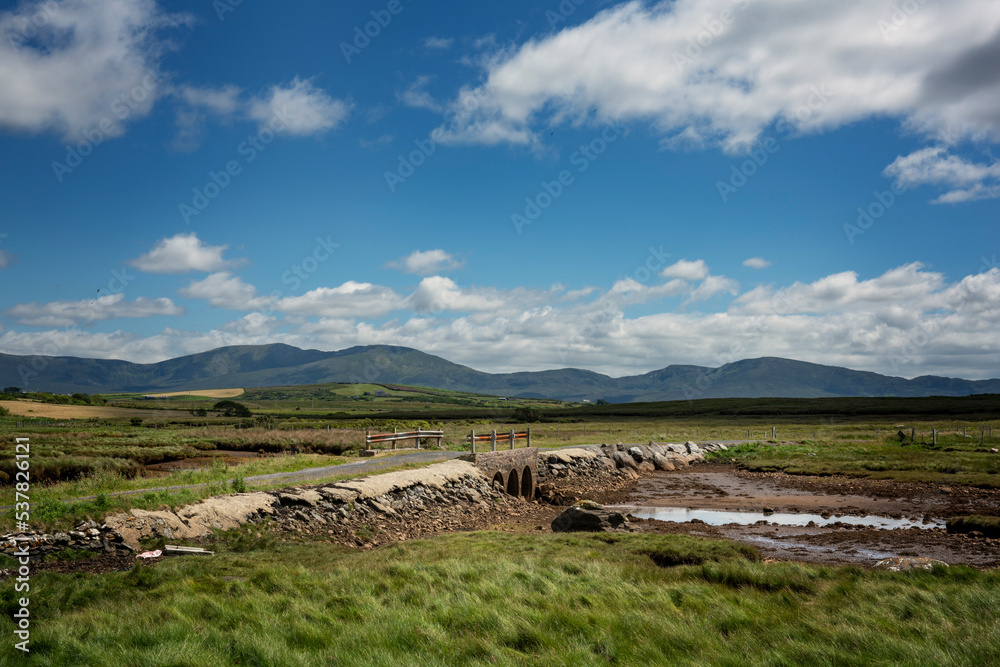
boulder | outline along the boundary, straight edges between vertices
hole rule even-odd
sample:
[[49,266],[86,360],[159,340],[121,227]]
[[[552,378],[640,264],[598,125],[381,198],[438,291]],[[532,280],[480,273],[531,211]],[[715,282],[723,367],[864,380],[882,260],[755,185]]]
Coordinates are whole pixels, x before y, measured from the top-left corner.
[[597,509],[577,506],[569,508],[553,520],[551,525],[553,532],[571,532],[575,531],[608,532],[628,529],[628,523],[624,516],[619,512],[598,507]]
[[671,471],[675,470],[674,464],[666,457],[660,454],[655,454],[653,457],[653,462],[656,469],[663,471]]
[[698,444],[691,441],[684,443],[688,454],[696,455],[698,454],[702,454],[702,451]]
[[646,458],[641,448],[636,446],[628,449],[628,454],[632,456],[636,463],[642,463]]
[[635,469],[636,464],[632,457],[624,453],[616,451],[612,456],[612,460],[614,461],[617,468],[630,469]]
[[641,472],[648,473],[655,472],[656,468],[653,462],[649,461],[644,461],[638,464],[638,470]]

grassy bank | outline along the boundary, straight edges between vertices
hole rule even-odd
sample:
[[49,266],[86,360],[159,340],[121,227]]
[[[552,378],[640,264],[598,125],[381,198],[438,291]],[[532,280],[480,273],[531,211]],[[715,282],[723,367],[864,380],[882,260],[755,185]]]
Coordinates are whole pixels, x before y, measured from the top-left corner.
[[956,435],[940,438],[938,445],[901,443],[897,440],[888,439],[874,442],[819,442],[805,441],[799,444],[751,443],[738,446],[716,457],[726,460],[734,459],[740,467],[754,471],[771,472],[780,471],[792,474],[823,475],[839,474],[873,479],[969,485],[985,488],[1000,488],[1000,456],[975,441]]
[[[58,665],[411,665],[481,665],[715,664],[722,665],[835,664],[994,664],[1000,660],[1000,574],[957,567],[905,574],[758,562],[754,551],[736,544],[676,536],[624,535],[530,535],[493,532],[457,534],[396,545],[371,552],[356,552],[322,543],[278,544],[247,529],[228,536],[214,559],[183,558],[103,576],[37,574],[31,581],[32,654],[15,664]],[[6,585],[0,594],[0,634],[11,637],[15,593]],[[0,663],[14,664],[12,641],[0,645]]]

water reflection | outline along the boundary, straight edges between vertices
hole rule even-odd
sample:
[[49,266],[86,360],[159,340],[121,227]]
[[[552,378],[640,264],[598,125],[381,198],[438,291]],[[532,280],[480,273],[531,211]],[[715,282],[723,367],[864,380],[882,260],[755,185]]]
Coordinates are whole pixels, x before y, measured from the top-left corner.
[[838,523],[864,526],[879,529],[896,529],[917,528],[928,529],[946,527],[943,520],[931,520],[924,522],[904,518],[898,519],[875,515],[856,516],[852,515],[837,516],[833,515],[825,518],[819,514],[744,512],[702,509],[647,507],[631,505],[617,505],[614,509],[626,511],[636,517],[640,518],[674,522],[687,522],[697,519],[709,525],[718,526],[729,524],[751,525],[761,521],[776,525],[789,526],[806,526],[812,521],[817,527]]

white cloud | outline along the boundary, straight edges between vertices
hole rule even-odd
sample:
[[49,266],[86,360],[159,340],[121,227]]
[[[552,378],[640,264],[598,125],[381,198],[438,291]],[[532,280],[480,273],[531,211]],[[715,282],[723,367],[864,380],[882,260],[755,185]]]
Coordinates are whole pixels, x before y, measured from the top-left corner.
[[199,146],[206,122],[211,115],[226,121],[230,120],[239,108],[240,89],[234,85],[228,85],[217,88],[204,87],[200,88],[183,84],[175,89],[174,93],[180,103],[176,112],[175,123],[177,127],[177,135],[171,144],[176,150],[191,151]]
[[688,302],[692,303],[706,300],[718,294],[727,293],[733,296],[737,295],[739,291],[739,282],[722,276],[707,276],[700,285],[691,292]]
[[160,298],[152,299],[140,297],[132,301],[126,301],[124,295],[120,293],[98,297],[92,300],[72,301],[60,301],[41,304],[33,302],[24,304],[19,304],[5,311],[5,315],[17,319],[21,324],[43,327],[67,327],[75,324],[88,323],[119,318],[144,318],[156,316],[176,316],[185,314],[186,310],[174,304],[169,298]]
[[340,125],[349,115],[350,105],[345,101],[332,98],[327,92],[313,85],[312,80],[303,80],[297,77],[287,86],[272,86],[267,95],[256,99],[250,104],[249,113],[250,117],[258,121],[261,128],[268,127],[279,133],[301,136],[323,133]]
[[446,311],[474,312],[479,311],[499,311],[509,304],[496,290],[461,290],[451,278],[439,276],[431,276],[422,279],[418,287],[407,299],[406,306],[417,313],[430,313]]
[[283,312],[331,318],[378,318],[402,307],[403,299],[389,288],[372,284],[349,281],[337,287],[320,287],[300,296],[288,297],[279,300],[275,305],[275,309]]
[[[734,304],[735,311],[751,314],[806,314],[874,312],[886,312],[902,304],[908,304],[919,310],[931,310],[947,306],[941,300],[939,291],[944,285],[943,274],[924,271],[921,263],[912,263],[891,270],[879,277],[860,282],[856,273],[852,271],[829,275],[811,283],[795,283],[790,286],[777,289],[763,285],[740,296]],[[932,295],[934,300],[927,301]]]
[[424,45],[426,48],[436,50],[446,50],[450,48],[454,40],[451,38],[444,38],[431,36],[425,40]]
[[403,91],[397,94],[398,99],[408,106],[416,108],[423,108],[438,112],[443,112],[446,108],[444,104],[433,98],[426,88],[433,78],[429,76],[420,76],[407,88]]
[[0,127],[29,132],[55,131],[68,141],[80,138],[83,132],[101,131],[103,136],[117,136],[123,132],[125,122],[147,115],[163,92],[156,71],[167,44],[157,36],[163,29],[191,24],[189,15],[162,13],[153,0],[69,0],[23,3],[16,9],[0,12]]
[[202,280],[198,281],[193,281],[186,287],[180,290],[181,295],[189,298],[207,300],[211,306],[233,310],[268,310],[274,300],[268,297],[258,297],[256,288],[228,272],[223,271],[211,274]]
[[742,266],[755,269],[763,269],[771,266],[771,262],[761,257],[753,257],[742,261]]
[[5,251],[0,250],[0,270],[6,269],[13,261],[13,255]]
[[185,85],[178,87],[176,93],[186,104],[199,109],[204,109],[221,116],[231,116],[239,109],[239,96],[242,90],[234,85],[230,84],[216,88]]
[[178,274],[192,271],[213,272],[242,265],[243,261],[227,261],[221,256],[229,245],[215,246],[207,246],[193,232],[159,240],[150,252],[128,262],[128,264],[144,272],[160,274]]
[[[954,281],[915,262],[866,279],[845,271],[811,281],[758,287],[723,303],[720,313],[692,311],[704,298],[732,294],[738,287],[728,278],[706,274],[700,283],[674,278],[648,285],[626,277],[608,287],[567,290],[560,285],[544,290],[462,287],[444,276],[425,277],[411,294],[405,296],[388,287],[352,281],[286,298],[258,296],[257,289],[228,272],[214,273],[180,291],[185,297],[205,299],[215,307],[246,311],[227,324],[206,332],[167,329],[153,336],[71,330],[42,332],[0,331],[0,350],[14,354],[66,354],[151,362],[226,345],[281,342],[304,348],[335,349],[378,343],[409,346],[487,371],[534,370],[572,366],[618,375],[646,372],[674,363],[716,366],[738,359],[777,356],[906,376],[929,374],[976,378],[1000,376],[1000,270],[985,260],[981,271]],[[39,327],[113,317],[170,314],[177,308],[168,300],[126,302],[119,296],[106,298],[96,309],[84,303],[26,304],[8,317],[31,318]],[[630,306],[668,296],[687,298],[682,309],[630,316]]]
[[810,0],[680,0],[649,5],[631,1],[601,12],[585,23],[496,52],[486,62],[486,81],[480,87],[460,90],[453,108],[477,93],[482,98],[475,113],[444,129],[453,141],[533,143],[544,126],[605,121],[650,121],[668,138],[744,151],[774,122],[802,132],[823,131],[873,117],[896,117],[909,127],[931,134],[948,129],[950,136],[1000,139],[1000,82],[994,74],[1000,34],[1000,13],[990,0],[956,0],[946,3],[923,3],[898,26],[890,23],[897,6],[893,0],[841,0],[833,3]]
[[363,138],[359,138],[359,145],[363,148],[371,150],[378,150],[384,148],[393,142],[393,136],[388,134],[384,134],[373,140],[367,140]]
[[702,280],[709,274],[709,270],[706,264],[703,260],[690,261],[683,259],[663,269],[660,274],[662,277],[673,278],[677,278],[689,281],[697,281]]
[[931,203],[955,203],[1000,197],[1000,161],[989,164],[975,163],[949,153],[943,147],[928,147],[905,156],[899,156],[884,170],[884,175],[895,179],[896,188],[904,189],[929,184],[953,188],[936,199]]
[[461,267],[464,263],[442,249],[435,249],[426,251],[416,250],[406,257],[387,263],[388,267],[419,275],[428,275]]

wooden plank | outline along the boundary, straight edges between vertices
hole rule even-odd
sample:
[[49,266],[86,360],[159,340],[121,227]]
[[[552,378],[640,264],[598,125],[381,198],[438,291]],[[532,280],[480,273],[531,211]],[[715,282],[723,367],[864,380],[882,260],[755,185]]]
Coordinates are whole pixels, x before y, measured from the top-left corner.
[[194,547],[189,547],[170,545],[165,545],[163,551],[164,555],[214,555],[214,552],[202,548]]

